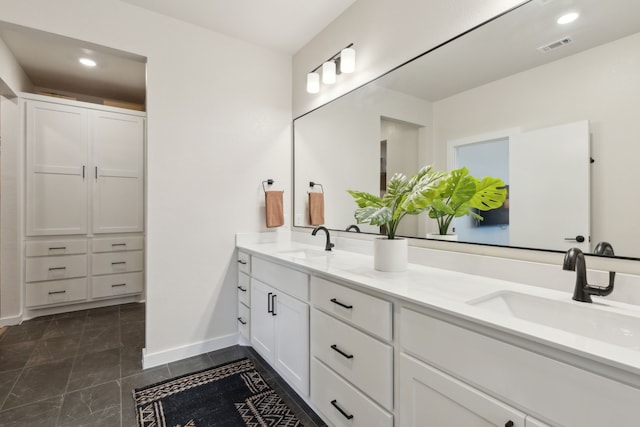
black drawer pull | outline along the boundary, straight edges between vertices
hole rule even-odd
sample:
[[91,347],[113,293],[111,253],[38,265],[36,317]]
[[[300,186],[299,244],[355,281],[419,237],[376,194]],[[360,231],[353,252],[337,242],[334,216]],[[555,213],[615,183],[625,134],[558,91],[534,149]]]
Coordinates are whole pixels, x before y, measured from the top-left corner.
[[247,291],[247,289],[242,287],[243,286],[239,286],[237,287],[240,291],[245,292]]
[[113,262],[110,264],[115,265],[119,265],[126,264],[126,261],[120,261],[118,262]]
[[120,246],[126,246],[126,243],[113,243],[111,246],[113,247]]
[[65,294],[66,292],[66,290],[61,290],[63,291],[52,291],[48,292],[49,295],[60,294]]
[[335,399],[330,402],[346,419],[352,419],[355,417],[351,414],[349,414],[344,411],[337,403],[337,399],[336,401]]
[[66,250],[66,246],[62,246],[60,247],[49,247],[48,249],[49,251],[56,250]]
[[338,348],[337,345],[333,344],[335,345],[331,345],[331,348],[343,356],[348,359],[353,359],[354,357],[354,355],[352,354],[348,354]]
[[273,293],[269,292],[267,298],[267,303],[268,313],[273,313],[272,304],[273,301],[272,298]]
[[126,283],[122,283],[118,284],[112,284],[111,287],[121,287],[126,286]]
[[242,325],[246,325],[248,323],[241,318],[242,317],[238,317],[237,319]]
[[348,309],[352,309],[353,307],[352,305],[348,305],[343,303],[339,301],[335,298],[332,298],[330,301],[333,303],[338,305],[344,308]]
[[246,261],[242,260],[238,260],[237,262],[243,265],[246,265],[247,263]]
[[505,422],[505,427],[512,427],[514,426],[514,422],[510,420],[506,423]]
[[66,270],[66,266],[62,266],[64,267],[51,267],[50,266],[49,271],[60,270]]
[[274,293],[271,297],[271,312],[272,316],[276,316],[277,315],[276,310],[276,299],[277,295],[275,294]]

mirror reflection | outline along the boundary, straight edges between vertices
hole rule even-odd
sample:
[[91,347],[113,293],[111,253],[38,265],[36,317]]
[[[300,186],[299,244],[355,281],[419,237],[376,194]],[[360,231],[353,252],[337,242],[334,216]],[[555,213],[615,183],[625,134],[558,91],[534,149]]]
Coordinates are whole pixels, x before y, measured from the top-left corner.
[[[379,193],[385,182],[397,171],[410,176],[429,163],[444,171],[466,166],[475,177],[492,176],[502,178],[509,188],[508,203],[479,222],[465,216],[454,221],[457,241],[561,251],[577,246],[589,253],[599,241],[610,241],[619,256],[640,257],[636,242],[640,237],[640,227],[635,224],[640,201],[635,195],[633,172],[640,155],[640,23],[640,2],[633,0],[600,1],[596,0],[548,1],[530,2],[402,66],[380,78],[301,117],[294,120],[294,226],[308,226],[308,194],[310,181],[323,184],[326,227],[343,230],[354,222],[355,204],[347,189]],[[434,221],[423,214],[403,220],[397,235],[424,238],[438,230]],[[561,25],[557,19],[572,11],[579,15],[575,21]],[[362,232],[379,233],[380,229],[360,224]]]

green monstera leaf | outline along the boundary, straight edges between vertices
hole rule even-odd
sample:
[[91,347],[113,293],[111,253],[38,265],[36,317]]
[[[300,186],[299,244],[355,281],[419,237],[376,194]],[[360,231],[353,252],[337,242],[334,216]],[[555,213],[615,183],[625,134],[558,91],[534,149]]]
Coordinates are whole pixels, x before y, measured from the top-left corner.
[[507,192],[504,182],[500,178],[486,177],[476,183],[477,191],[470,201],[471,207],[475,208],[482,211],[486,211],[498,208],[502,206],[506,198]]
[[428,210],[434,197],[438,194],[439,181],[446,174],[434,171],[431,166],[425,166],[416,174],[409,179],[405,175],[398,173],[393,175],[387,184],[387,189],[384,195],[380,197],[364,192],[352,190],[347,191],[355,200],[358,207],[355,212],[354,217],[358,223],[365,223],[377,226],[385,226],[388,238],[393,240],[399,223],[405,215],[415,215]]

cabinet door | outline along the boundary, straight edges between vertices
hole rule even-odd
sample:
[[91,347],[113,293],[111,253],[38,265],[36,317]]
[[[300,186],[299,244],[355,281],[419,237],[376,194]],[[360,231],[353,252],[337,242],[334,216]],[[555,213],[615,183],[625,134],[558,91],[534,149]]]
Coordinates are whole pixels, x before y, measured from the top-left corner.
[[87,230],[88,196],[87,174],[88,144],[88,124],[87,111],[79,108],[42,102],[30,101],[27,106],[26,153],[26,232],[28,236],[86,234]]
[[274,345],[275,339],[275,320],[270,309],[272,305],[272,296],[276,290],[252,278],[251,283],[251,303],[250,314],[251,322],[250,326],[251,344],[256,351],[269,362],[273,361],[275,349]]
[[93,188],[93,233],[136,232],[143,232],[143,163],[144,141],[144,119],[138,116],[98,111],[91,111],[92,176]]
[[309,305],[278,291],[275,297],[275,311],[276,339],[275,366],[282,376],[307,397],[309,393]]
[[411,357],[401,354],[400,358],[399,399],[399,408],[400,426],[407,427],[435,426],[442,427],[525,427],[525,415],[513,408]]

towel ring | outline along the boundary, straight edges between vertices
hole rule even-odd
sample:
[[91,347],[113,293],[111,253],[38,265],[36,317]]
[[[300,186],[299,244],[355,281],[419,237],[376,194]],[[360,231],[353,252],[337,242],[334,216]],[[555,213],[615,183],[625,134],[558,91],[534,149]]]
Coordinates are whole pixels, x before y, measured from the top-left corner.
[[313,188],[313,187],[318,186],[320,186],[321,192],[322,193],[324,193],[324,190],[322,184],[313,182],[311,182],[313,181],[309,182],[309,186]]
[[269,179],[267,180],[262,182],[263,189],[266,194],[267,190],[265,186],[265,182],[267,185],[271,185],[275,182],[274,181],[273,179]]

